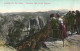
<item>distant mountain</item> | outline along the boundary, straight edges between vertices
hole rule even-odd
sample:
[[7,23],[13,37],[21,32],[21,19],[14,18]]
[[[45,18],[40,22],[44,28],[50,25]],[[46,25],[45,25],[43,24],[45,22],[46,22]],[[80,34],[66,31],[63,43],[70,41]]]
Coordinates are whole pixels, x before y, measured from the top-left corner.
[[4,15],[8,15],[19,14],[21,15],[26,14],[36,14],[41,16],[42,14],[49,13],[47,14],[56,13],[65,13],[69,11],[70,10],[63,9],[61,10],[53,10],[42,12],[18,12],[6,13],[0,13],[0,14]]

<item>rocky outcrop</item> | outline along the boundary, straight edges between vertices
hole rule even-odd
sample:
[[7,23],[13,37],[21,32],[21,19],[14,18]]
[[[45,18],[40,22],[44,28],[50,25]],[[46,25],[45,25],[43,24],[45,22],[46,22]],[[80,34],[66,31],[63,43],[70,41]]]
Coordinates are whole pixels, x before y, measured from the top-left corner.
[[38,51],[80,51],[80,35],[71,35],[73,36],[69,36],[69,37],[65,39],[64,44],[64,48],[63,45],[63,41],[60,40],[56,41],[50,41],[52,42],[48,41],[44,43],[46,44],[48,48],[46,49],[42,48]]

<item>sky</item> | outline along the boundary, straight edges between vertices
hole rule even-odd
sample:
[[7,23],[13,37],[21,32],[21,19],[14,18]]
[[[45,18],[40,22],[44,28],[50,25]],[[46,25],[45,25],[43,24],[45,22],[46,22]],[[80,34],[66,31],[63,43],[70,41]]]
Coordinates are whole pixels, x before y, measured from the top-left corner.
[[0,13],[4,13],[13,12],[32,12],[43,11],[56,10],[62,9],[75,10],[80,10],[80,0],[0,0]]

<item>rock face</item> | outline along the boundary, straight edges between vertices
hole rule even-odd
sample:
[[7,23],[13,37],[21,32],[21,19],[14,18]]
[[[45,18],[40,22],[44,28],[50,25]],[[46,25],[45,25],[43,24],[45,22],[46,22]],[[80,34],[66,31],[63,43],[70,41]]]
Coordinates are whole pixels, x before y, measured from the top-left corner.
[[45,23],[44,22],[44,18],[40,16],[36,16],[38,17],[32,18],[29,20],[30,25],[29,23],[30,28],[32,28],[36,26],[38,30],[39,29],[40,29],[44,27]]
[[37,32],[45,26],[44,19],[44,18],[40,16],[35,16],[37,17],[31,18],[29,19],[28,24],[28,30],[30,30],[30,34],[33,34]]
[[[7,16],[2,16],[2,17],[0,17],[0,36],[1,36],[0,41],[2,39],[6,40],[4,41],[5,43],[4,44],[7,42],[7,45],[10,42],[10,38],[9,35],[11,36],[12,35],[14,36],[15,33],[14,32],[16,32],[19,29],[20,30],[20,33],[18,34],[18,32],[17,32],[17,35],[20,35],[19,40],[22,40],[24,38],[24,36],[29,35],[31,32],[32,34],[36,32],[37,32],[44,27],[45,23],[44,23],[44,18],[42,16],[36,16],[34,17],[33,16],[30,18],[25,17],[24,15],[22,16],[21,15],[7,15]],[[23,28],[19,27],[19,26],[25,25],[23,26]],[[32,32],[32,29],[35,29],[34,32]],[[21,24],[21,25],[20,25]],[[18,27],[17,26],[18,26]],[[14,38],[13,38],[14,39]]]
[[[16,51],[16,49],[14,49],[14,48],[10,46],[6,46],[5,44],[8,44],[9,40],[8,42],[8,33],[9,25],[10,23],[6,21],[5,21],[4,17],[0,17],[0,51]],[[12,23],[11,24],[12,26]]]

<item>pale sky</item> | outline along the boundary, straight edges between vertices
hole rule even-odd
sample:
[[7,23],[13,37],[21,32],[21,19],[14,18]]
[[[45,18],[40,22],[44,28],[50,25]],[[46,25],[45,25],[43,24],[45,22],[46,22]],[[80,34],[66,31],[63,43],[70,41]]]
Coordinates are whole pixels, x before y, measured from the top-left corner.
[[[80,10],[80,0],[0,0],[0,13],[13,12],[31,12],[44,11],[55,10],[62,9],[75,10]],[[9,5],[9,3],[10,3],[10,4]],[[22,4],[21,5],[21,3],[22,3]],[[36,3],[38,4],[35,4]],[[49,4],[46,4],[47,3]]]

